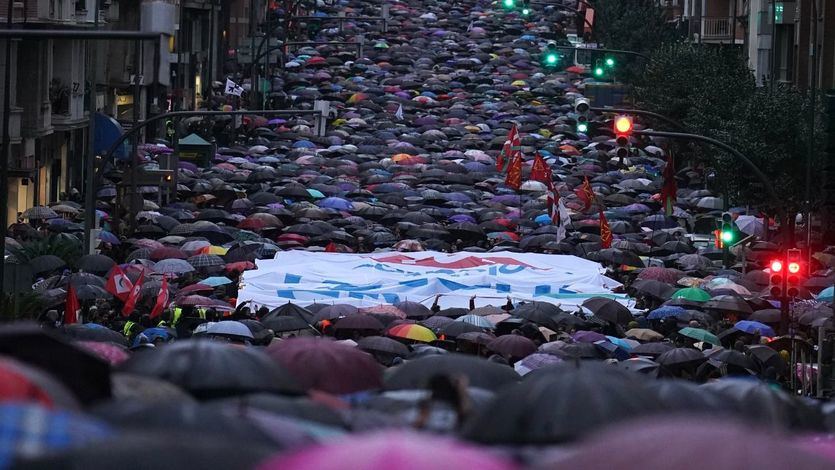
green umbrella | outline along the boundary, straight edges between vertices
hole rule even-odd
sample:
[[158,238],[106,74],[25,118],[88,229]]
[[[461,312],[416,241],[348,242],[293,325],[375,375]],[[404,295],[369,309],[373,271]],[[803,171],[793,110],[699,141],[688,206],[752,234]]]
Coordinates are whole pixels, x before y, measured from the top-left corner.
[[326,198],[324,194],[318,190],[314,189],[307,189],[307,191],[311,197],[318,199]]
[[683,288],[678,290],[672,295],[672,299],[682,298],[688,300],[698,302],[705,302],[711,299],[710,294],[704,290],[696,287],[689,287],[687,288]]
[[700,341],[709,343],[717,346],[721,346],[719,338],[715,335],[711,333],[706,330],[698,328],[686,327],[679,330],[679,334]]

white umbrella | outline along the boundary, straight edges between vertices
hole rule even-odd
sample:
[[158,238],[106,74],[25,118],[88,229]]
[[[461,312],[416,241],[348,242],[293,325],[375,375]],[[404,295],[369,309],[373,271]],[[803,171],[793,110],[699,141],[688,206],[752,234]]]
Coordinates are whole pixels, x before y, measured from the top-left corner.
[[742,215],[737,218],[735,222],[740,231],[748,235],[754,235],[760,237],[764,237],[764,223],[763,219],[748,215]]

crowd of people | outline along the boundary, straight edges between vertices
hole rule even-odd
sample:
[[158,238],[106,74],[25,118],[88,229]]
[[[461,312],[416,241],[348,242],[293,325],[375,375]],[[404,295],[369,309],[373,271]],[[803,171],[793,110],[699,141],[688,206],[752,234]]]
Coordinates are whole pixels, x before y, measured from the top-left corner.
[[[574,20],[571,7],[536,5],[541,14],[526,18],[483,0],[392,2],[388,33],[374,23],[323,24],[312,33],[321,41],[344,41],[365,34],[365,57],[335,46],[304,47],[292,53],[275,79],[287,104],[309,110],[314,100],[328,100],[336,113],[322,138],[304,118],[247,116],[237,128],[234,120],[193,120],[204,139],[222,143],[208,163],[180,159],[175,197],[170,200],[153,187],[142,187],[144,206],[131,227],[111,181],[96,193],[102,227],[95,254],[80,256],[83,212],[77,195],[25,211],[7,233],[5,261],[32,269],[32,292],[7,310],[27,312],[32,322],[0,325],[0,468],[310,468],[323,469],[456,468],[832,468],[835,464],[835,405],[830,402],[832,346],[826,339],[833,329],[834,247],[813,250],[809,271],[787,315],[770,292],[770,262],[779,252],[768,223],[753,208],[731,207],[711,189],[702,166],[671,161],[669,142],[633,137],[629,157],[618,159],[609,117],[593,116],[588,133],[577,132],[574,104],[592,80],[581,65],[546,68],[539,57],[549,41],[563,42]],[[592,297],[575,308],[508,296],[490,306],[473,297],[468,308],[443,308],[439,298],[362,307],[334,302],[256,304],[238,295],[242,274],[288,250],[332,252],[530,252],[571,255],[599,262],[627,296]],[[754,241],[727,251],[714,246],[716,221],[726,209],[734,215],[734,231]],[[321,9],[327,15],[377,16],[378,5],[352,0]],[[174,146],[162,141],[141,146],[142,164],[152,169]],[[538,160],[547,164],[547,179],[539,176]],[[674,207],[664,211],[672,186]]]

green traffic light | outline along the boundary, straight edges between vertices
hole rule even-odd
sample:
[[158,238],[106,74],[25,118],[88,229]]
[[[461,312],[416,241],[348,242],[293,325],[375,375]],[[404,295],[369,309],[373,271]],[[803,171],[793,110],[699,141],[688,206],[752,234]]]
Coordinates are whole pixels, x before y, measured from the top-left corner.
[[549,65],[553,65],[557,63],[558,59],[557,55],[553,53],[546,55],[546,63]]
[[734,238],[733,232],[729,231],[722,231],[721,234],[721,238],[724,244],[725,243],[729,243],[733,242]]
[[503,0],[503,4],[505,8],[513,8],[515,4],[515,0]]
[[594,75],[598,77],[602,77],[604,73],[604,71],[602,67],[596,67],[594,70]]
[[586,123],[578,123],[576,128],[578,133],[587,133],[588,131],[588,124]]
[[530,9],[526,8],[524,8],[522,9],[522,13],[524,16],[528,16],[530,13]]
[[613,67],[615,64],[615,60],[612,58],[610,57],[605,59],[605,63],[607,67]]

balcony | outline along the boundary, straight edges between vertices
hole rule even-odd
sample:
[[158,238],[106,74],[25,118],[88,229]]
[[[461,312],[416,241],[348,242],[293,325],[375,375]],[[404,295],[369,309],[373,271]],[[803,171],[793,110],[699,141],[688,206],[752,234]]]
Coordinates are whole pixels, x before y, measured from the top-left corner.
[[744,37],[744,29],[738,26],[736,29],[736,37],[734,38],[733,17],[704,17],[698,18],[694,17],[689,19],[689,29],[690,37],[696,42],[719,43],[728,43],[733,42],[737,44],[742,44]]

